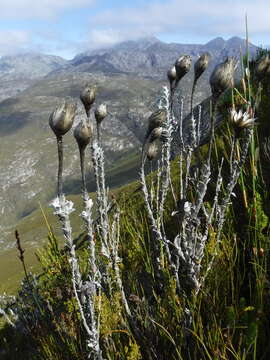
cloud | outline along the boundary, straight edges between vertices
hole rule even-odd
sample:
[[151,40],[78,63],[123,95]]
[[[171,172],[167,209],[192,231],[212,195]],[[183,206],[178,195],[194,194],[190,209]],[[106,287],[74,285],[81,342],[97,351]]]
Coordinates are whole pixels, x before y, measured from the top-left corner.
[[29,33],[25,31],[14,30],[8,31],[0,31],[0,55],[11,55],[22,51],[29,45],[31,41],[31,37]]
[[125,31],[120,29],[106,28],[108,29],[95,29],[90,31],[87,36],[88,41],[85,41],[83,46],[85,47],[94,49],[97,48],[109,47],[115,44],[128,40],[134,40],[148,36],[150,32],[145,32],[144,30],[136,29],[135,33]]
[[[248,0],[230,0],[219,2],[212,0],[190,0],[187,2],[176,0],[170,0],[165,2],[156,2],[158,1],[147,2],[145,6],[133,8],[124,6],[120,9],[111,8],[110,10],[104,11],[91,18],[91,23],[95,28],[90,34],[94,43],[102,34],[118,33],[125,33],[122,37],[129,38],[139,37],[141,33],[148,35],[161,35],[167,33],[179,34],[179,38],[182,39],[187,35],[197,37],[231,36],[235,35],[244,36],[245,32],[245,13],[247,13],[250,33],[256,35],[264,34],[270,31],[269,12],[270,14],[270,2],[263,0],[252,1]],[[109,24],[107,28],[104,24]]]
[[54,18],[58,16],[61,11],[92,5],[96,0],[41,0],[37,1],[29,0],[5,0],[1,2],[1,6],[0,19],[20,19],[39,18],[43,19]]

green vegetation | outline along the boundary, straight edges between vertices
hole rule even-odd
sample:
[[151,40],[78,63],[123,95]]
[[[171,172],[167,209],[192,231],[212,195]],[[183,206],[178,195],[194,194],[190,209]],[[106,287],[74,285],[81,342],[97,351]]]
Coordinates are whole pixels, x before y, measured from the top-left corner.
[[[260,81],[251,62],[251,77],[246,76],[244,82],[234,89],[233,98],[236,109],[255,109],[259,124],[252,134],[248,156],[243,167],[228,210],[219,241],[217,227],[209,227],[205,253],[202,263],[202,272],[206,271],[214,256],[214,262],[205,281],[199,291],[179,291],[166,253],[160,242],[160,270],[157,274],[154,252],[152,226],[139,183],[135,182],[113,191],[112,196],[116,209],[120,209],[119,232],[119,255],[121,259],[119,266],[125,295],[132,317],[124,309],[123,298],[115,277],[115,268],[108,267],[108,277],[113,279],[106,291],[98,292],[94,300],[95,309],[100,309],[100,344],[103,358],[113,360],[165,359],[216,360],[268,359],[270,355],[269,339],[270,334],[269,223],[269,167],[270,162],[269,129],[269,88],[270,72],[265,74],[265,81]],[[18,304],[19,314],[26,328],[26,333],[5,323],[0,333],[0,359],[18,359],[18,352],[24,360],[54,359],[65,360],[87,358],[86,336],[81,315],[75,298],[68,250],[60,246],[57,233],[49,229],[48,242],[42,251],[37,252],[41,272],[36,281],[29,273],[19,291]],[[224,178],[229,177],[232,160],[231,149],[234,148],[233,156],[237,159],[244,144],[244,130],[236,130],[226,120],[216,135],[211,161],[212,181],[204,201],[204,211],[211,209],[221,158],[224,158],[223,171]],[[176,208],[173,192],[169,192],[165,202],[163,230],[170,240],[178,234],[182,216],[170,216]],[[86,233],[81,233],[76,243],[82,278],[86,280],[90,265]],[[170,164],[172,186],[179,194],[179,154]],[[101,235],[95,227],[97,265],[106,267],[108,261],[101,249]],[[134,169],[136,157],[132,157],[111,172],[125,174],[127,168]],[[196,161],[207,158],[209,145],[204,145],[197,152],[191,163],[195,167]],[[147,176],[147,184],[156,190],[158,186],[159,172],[153,171]],[[228,118],[228,108],[232,106],[230,99],[225,98],[219,106],[224,118]],[[187,190],[190,203],[195,201],[198,194],[194,194],[195,185]],[[79,197],[73,197],[77,210],[81,210]],[[110,214],[110,225],[114,220],[113,210]],[[258,88],[261,95],[261,102],[257,101]],[[47,221],[53,225],[51,214]]]

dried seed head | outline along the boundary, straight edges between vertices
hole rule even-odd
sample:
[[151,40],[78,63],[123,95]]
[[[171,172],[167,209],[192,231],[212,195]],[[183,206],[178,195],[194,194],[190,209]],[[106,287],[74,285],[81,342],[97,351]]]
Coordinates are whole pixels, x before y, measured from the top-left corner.
[[158,128],[154,128],[151,133],[150,136],[150,142],[154,142],[155,140],[160,139],[163,131],[163,128],[161,127],[156,127]]
[[69,103],[65,101],[59,106],[57,107],[56,108],[51,114],[49,118],[49,124],[54,133],[55,133],[56,137],[62,136],[67,132],[69,131],[73,124],[76,113],[77,104],[73,103]]
[[158,152],[158,147],[156,143],[155,142],[151,142],[149,145],[147,152],[147,157],[149,161],[151,161],[157,156]]
[[194,66],[194,76],[195,80],[199,80],[198,79],[207,68],[209,64],[209,62],[211,58],[210,54],[207,52],[205,53],[203,53],[195,63]]
[[217,99],[225,90],[234,86],[234,71],[236,66],[236,62],[234,58],[227,58],[224,62],[217,65],[211,75],[210,80],[210,84],[212,92],[213,97]]
[[267,74],[270,74],[270,62],[269,55],[267,54],[265,55],[263,55],[258,61],[255,66],[255,71],[256,77],[257,77],[259,81],[263,79]]
[[93,103],[94,103],[96,97],[96,93],[97,91],[96,86],[90,87],[92,86],[88,86],[81,92],[80,97],[80,98],[85,108],[85,109],[87,116],[89,116],[89,112]]
[[178,58],[175,63],[176,75],[176,81],[179,82],[184,75],[190,70],[192,61],[191,57],[188,55],[184,55]]
[[100,105],[99,105],[97,109],[95,111],[95,116],[97,123],[99,123],[100,124],[107,115],[107,108],[106,104],[102,104]]
[[176,71],[176,70],[175,66],[174,66],[170,68],[167,73],[167,77],[171,85],[174,81],[175,81],[177,76]]
[[92,133],[91,126],[85,122],[84,121],[80,121],[74,130],[74,136],[78,144],[79,148],[84,149],[89,143],[91,139]]

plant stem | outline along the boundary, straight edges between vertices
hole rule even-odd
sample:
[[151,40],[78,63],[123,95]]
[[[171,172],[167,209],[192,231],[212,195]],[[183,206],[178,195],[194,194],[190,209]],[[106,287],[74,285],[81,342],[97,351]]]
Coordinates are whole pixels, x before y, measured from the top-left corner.
[[82,189],[83,197],[84,199],[87,192],[86,186],[85,173],[85,165],[84,167],[85,159],[85,147],[79,147],[80,157],[80,163],[82,179]]
[[62,136],[57,136],[58,157],[58,182],[57,187],[58,197],[60,198],[63,194],[63,177],[62,179],[63,173],[63,147]]
[[97,139],[99,145],[100,143],[100,124],[101,123],[97,122]]

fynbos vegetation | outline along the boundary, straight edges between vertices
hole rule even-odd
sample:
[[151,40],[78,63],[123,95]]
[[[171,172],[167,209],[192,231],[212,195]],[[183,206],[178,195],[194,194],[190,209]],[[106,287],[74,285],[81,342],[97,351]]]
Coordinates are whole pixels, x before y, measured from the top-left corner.
[[[190,114],[183,116],[183,102],[178,93],[182,79],[192,68],[191,57],[186,55],[179,57],[167,73],[169,86],[164,86],[161,96],[148,120],[148,125],[142,149],[139,183],[131,184],[113,194],[107,189],[102,144],[102,122],[106,121],[107,109],[105,104],[99,105],[93,112],[97,124],[93,123],[91,115],[98,92],[96,86],[87,86],[80,95],[86,115],[75,127],[74,134],[80,153],[83,210],[77,220],[84,222],[85,230],[78,239],[73,237],[70,218],[75,205],[63,195],[63,136],[72,126],[76,110],[75,104],[66,102],[53,112],[49,121],[57,139],[59,164],[57,183],[57,196],[51,204],[61,224],[64,237],[64,245],[62,249],[50,228],[48,246],[38,254],[43,273],[38,276],[27,273],[19,236],[16,232],[21,260],[25,269],[25,278],[16,298],[1,296],[1,313],[5,322],[2,331],[0,358],[14,360],[19,352],[23,359],[91,359],[95,360],[110,359],[148,360],[157,359],[267,359],[270,354],[268,342],[270,309],[266,307],[269,302],[269,154],[269,54],[259,54],[256,61],[249,62],[248,57],[242,60],[243,75],[239,84],[234,84],[235,59],[229,58],[215,68],[210,78],[212,96],[193,108],[193,96],[198,82],[211,61],[209,53],[203,53],[194,66],[194,79],[191,91]],[[96,194],[90,197],[87,190],[84,159],[91,156],[96,183]]]

